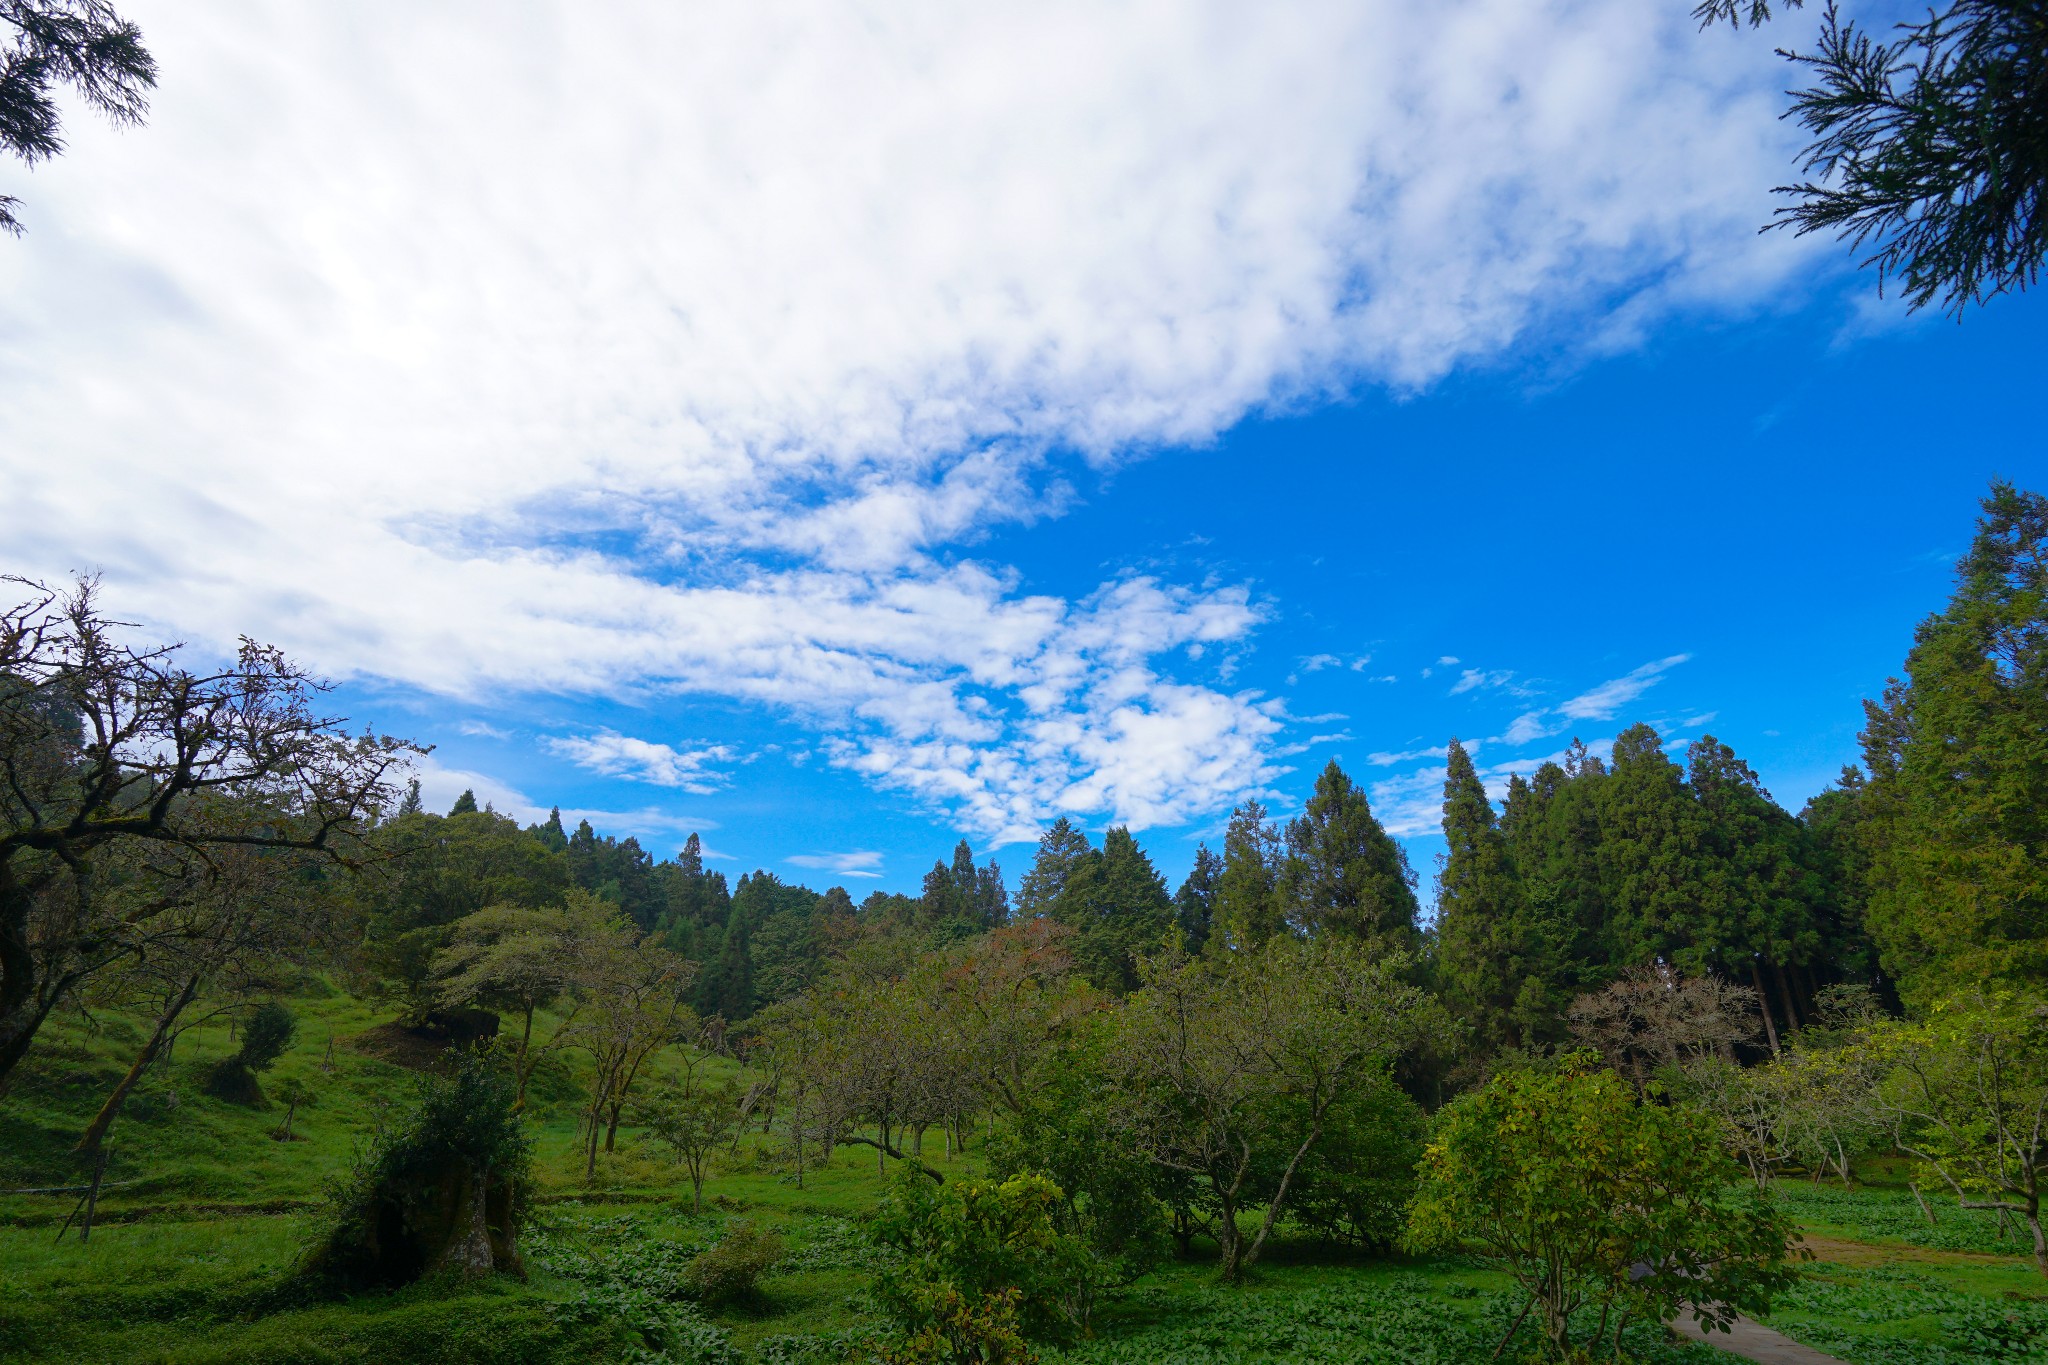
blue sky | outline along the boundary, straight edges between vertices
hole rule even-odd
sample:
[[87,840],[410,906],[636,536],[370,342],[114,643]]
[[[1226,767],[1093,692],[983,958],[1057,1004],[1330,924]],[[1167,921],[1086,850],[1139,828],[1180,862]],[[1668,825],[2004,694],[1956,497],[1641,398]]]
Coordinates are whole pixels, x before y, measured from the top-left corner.
[[328,14],[273,0],[132,4],[165,74],[149,126],[116,132],[77,118],[65,158],[8,178],[31,231],[0,249],[0,526],[16,572],[101,571],[111,607],[205,653],[255,634],[335,678],[348,715],[437,746],[421,777],[437,804],[464,787],[527,819],[553,804],[666,854],[694,828],[727,869],[904,890],[963,833],[1020,875],[1035,828],[1065,812],[1093,831],[1127,820],[1172,878],[1248,794],[1286,813],[1332,756],[1363,780],[1428,881],[1442,743],[1456,733],[1495,777],[1638,719],[1731,742],[1793,808],[1854,757],[1860,702],[1900,665],[1914,622],[1940,604],[1987,479],[2043,482],[2041,298],[2001,299],[1962,322],[1904,315],[1834,244],[1757,232],[1792,155],[1772,34],[1693,33],[1680,4],[1450,0],[1439,6],[1078,4],[628,8],[600,33],[564,3],[365,6]]

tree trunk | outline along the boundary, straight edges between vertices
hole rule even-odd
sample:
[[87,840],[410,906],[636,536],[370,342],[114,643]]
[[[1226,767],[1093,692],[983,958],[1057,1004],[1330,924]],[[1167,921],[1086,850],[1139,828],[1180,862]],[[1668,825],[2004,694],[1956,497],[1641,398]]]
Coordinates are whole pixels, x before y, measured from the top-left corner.
[[1235,1282],[1239,1277],[1242,1252],[1242,1236],[1236,1222],[1236,1203],[1232,1196],[1226,1194],[1221,1197],[1217,1228],[1221,1254],[1221,1276],[1227,1282]]
[[2030,1201],[2030,1207],[2025,1216],[2033,1237],[2034,1246],[2033,1253],[2037,1268],[2044,1277],[2048,1277],[2048,1239],[2044,1239],[2044,1234],[2037,1201]]
[[1771,1050],[1774,1056],[1780,1055],[1779,1039],[1759,965],[1752,958],[1751,967],[1752,980],[1757,996],[1760,1010]]
[[477,1278],[488,1275],[494,1267],[487,1215],[488,1171],[480,1172],[472,1168],[464,1171],[453,1215],[450,1239],[436,1262],[435,1269],[454,1270],[464,1278]]
[[116,1085],[75,1146],[74,1151],[83,1155],[95,1154],[128,1096],[160,1052],[177,1019],[195,996],[200,983],[200,976],[190,976],[160,1014],[153,1033],[126,1073]]
[[1248,1266],[1255,1263],[1263,1244],[1277,1220],[1277,1217],[1299,1163],[1320,1136],[1320,1122],[1312,1128],[1309,1136],[1298,1148],[1285,1169],[1257,1233],[1244,1258],[1244,1264]]
[[1916,1183],[1908,1183],[1910,1188],[1930,1229],[1936,1225],[1935,1217],[1918,1188]]
[[1789,1029],[1796,1030],[1801,1027],[1800,1014],[1796,1007],[1793,992],[1783,965],[1774,964],[1774,973],[1780,992],[1780,997],[1783,1004]]
[[527,1087],[531,1072],[530,1055],[530,1040],[534,1011],[530,1005],[525,1011],[523,1029],[515,1063],[516,1093],[513,1109],[515,1113],[523,1113],[526,1101]]

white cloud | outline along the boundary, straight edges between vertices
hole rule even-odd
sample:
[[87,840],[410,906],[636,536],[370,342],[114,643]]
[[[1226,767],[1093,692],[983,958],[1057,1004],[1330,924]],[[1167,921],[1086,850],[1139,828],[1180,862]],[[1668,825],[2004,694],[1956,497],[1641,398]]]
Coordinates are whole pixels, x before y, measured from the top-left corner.
[[[1448,745],[1396,752],[1375,752],[1368,755],[1366,761],[1371,766],[1392,766],[1429,758],[1443,759],[1448,755]],[[1468,751],[1477,750],[1477,742],[1467,744]]]
[[1609,719],[1623,706],[1634,700],[1659,682],[1666,671],[1690,659],[1690,654],[1678,654],[1640,666],[1620,678],[1612,679],[1561,704],[1557,709],[1558,714],[1573,719]]
[[1437,661],[1437,666],[1442,666],[1446,667],[1458,665],[1461,661],[1458,657],[1446,655],[1440,657]]
[[854,852],[798,855],[787,858],[788,863],[804,868],[827,871],[839,876],[859,878],[875,878],[882,875],[880,869],[884,856],[880,851],[858,851]]
[[542,745],[555,754],[600,774],[707,795],[728,784],[729,774],[712,765],[733,763],[739,757],[732,747],[714,744],[680,750],[671,746],[630,737],[607,729],[588,736],[545,737]]
[[465,736],[506,740],[513,737],[513,731],[500,728],[478,720],[465,720],[457,724],[457,731]]
[[1775,118],[1783,75],[1763,45],[1701,41],[1680,8],[1631,0],[1126,4],[612,7],[600,23],[564,0],[351,9],[251,0],[208,6],[129,0],[164,70],[150,124],[120,133],[77,119],[69,154],[36,170],[26,239],[0,253],[0,531],[19,570],[106,569],[111,600],[193,640],[274,639],[319,669],[467,696],[493,689],[730,696],[831,725],[836,761],[995,833],[1064,809],[1137,821],[1178,819],[1253,788],[1275,771],[1273,702],[1163,664],[1165,652],[1246,639],[1259,615],[1242,589],[1117,579],[1080,601],[1028,594],[1009,570],[960,558],[990,526],[1056,515],[1071,497],[1050,449],[1103,461],[1210,438],[1245,417],[1379,384],[1407,390],[1566,326],[1616,343],[1673,308],[1767,306],[1814,246],[1755,232],[1793,137]]
[[1531,711],[1518,716],[1509,726],[1503,738],[1506,744],[1519,746],[1560,732],[1562,727],[1546,719],[1547,713],[1542,711]]

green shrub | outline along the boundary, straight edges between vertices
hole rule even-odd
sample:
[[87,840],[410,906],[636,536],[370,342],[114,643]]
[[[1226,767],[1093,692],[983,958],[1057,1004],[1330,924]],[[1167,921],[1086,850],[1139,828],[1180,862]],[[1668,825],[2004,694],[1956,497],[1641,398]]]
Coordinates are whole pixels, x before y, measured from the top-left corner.
[[683,1287],[701,1303],[711,1307],[746,1305],[759,1299],[758,1279],[784,1258],[784,1242],[775,1232],[760,1230],[745,1222],[734,1222],[718,1242],[692,1258],[682,1274]]
[[986,1351],[1006,1351],[1010,1331],[1056,1342],[1075,1339],[1085,1327],[1099,1277],[1094,1259],[1081,1241],[1060,1232],[1055,1218],[1064,1197],[1057,1186],[1037,1175],[1018,1175],[998,1183],[959,1181],[937,1186],[920,1172],[902,1171],[875,1220],[876,1238],[902,1253],[902,1259],[877,1276],[877,1301],[906,1342],[982,1342],[983,1355],[933,1356],[929,1359],[1000,1360],[1020,1358]]
[[204,1087],[207,1093],[221,1099],[251,1107],[261,1107],[265,1102],[256,1074],[267,1070],[290,1048],[296,1033],[296,1020],[287,1008],[274,1000],[258,1005],[245,1024],[239,1050],[210,1068]]
[[461,1053],[453,1075],[419,1077],[416,1107],[400,1123],[380,1128],[347,1177],[329,1191],[336,1213],[332,1232],[308,1262],[308,1270],[350,1288],[409,1284],[430,1270],[447,1269],[471,1276],[491,1269],[520,1272],[516,1238],[527,1214],[531,1188],[531,1143],[514,1108],[516,1088],[504,1065],[487,1051]]

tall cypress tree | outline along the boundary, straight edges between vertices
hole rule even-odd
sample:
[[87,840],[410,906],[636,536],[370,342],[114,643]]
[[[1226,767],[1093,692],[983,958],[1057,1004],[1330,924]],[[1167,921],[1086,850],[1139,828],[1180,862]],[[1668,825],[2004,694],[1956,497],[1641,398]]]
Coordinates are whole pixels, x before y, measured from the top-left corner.
[[1419,909],[1414,891],[1415,877],[1403,850],[1372,813],[1365,794],[1332,759],[1320,775],[1302,816],[1287,825],[1287,852],[1281,868],[1280,891],[1289,913],[1307,933],[1342,932],[1394,950],[1411,950],[1417,945]]
[[1795,1029],[1803,1023],[1805,991],[1793,979],[1822,946],[1814,912],[1821,893],[1803,828],[1773,801],[1751,768],[1710,734],[1689,746],[1687,785],[1701,812],[1701,909],[1692,919],[1689,940],[1674,953],[1676,966],[1694,972],[1716,970],[1749,978],[1767,1001],[1774,994],[1784,1024]]
[[1598,850],[1607,911],[1607,938],[1614,966],[1623,967],[1669,959],[1689,942],[1690,924],[1704,895],[1701,879],[1701,822],[1678,768],[1665,753],[1658,733],[1646,724],[1626,727],[1613,741],[1611,773],[1600,786]]
[[1278,889],[1282,855],[1279,831],[1267,818],[1266,808],[1256,800],[1247,800],[1234,810],[1226,830],[1222,868],[1218,879],[1209,945],[1212,951],[1250,949],[1287,930],[1287,915]]
[[1525,975],[1517,912],[1518,890],[1507,846],[1488,797],[1467,751],[1455,737],[1448,746],[1442,825],[1447,846],[1439,874],[1436,924],[1438,979],[1449,1006],[1473,1028],[1480,1047],[1489,1052],[1526,1041],[1517,1023],[1516,1008]]
[[2048,983],[2048,498],[1999,481],[1989,490],[1970,550],[1958,566],[1956,588],[1946,609],[1919,625],[1903,679],[1892,679],[1881,702],[1866,703],[1865,757],[1871,854],[1868,926],[1885,964],[1910,1000],[1925,1000],[1965,978]]

